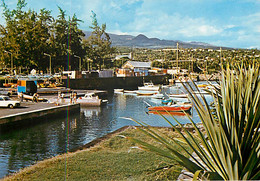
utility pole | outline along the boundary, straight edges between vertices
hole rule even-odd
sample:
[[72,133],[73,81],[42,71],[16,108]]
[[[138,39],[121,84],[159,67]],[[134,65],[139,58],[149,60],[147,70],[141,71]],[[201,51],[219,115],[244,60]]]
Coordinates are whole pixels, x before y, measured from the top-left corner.
[[193,62],[194,64],[193,59],[193,53],[192,56],[192,73],[193,71]]
[[177,72],[178,70],[178,60],[179,56],[178,58],[179,54],[178,56],[179,47],[179,43],[177,41],[177,51],[176,55],[177,67]]
[[13,75],[13,56],[11,52],[5,50],[3,51],[11,55],[11,75]]
[[87,58],[88,68],[88,73],[90,70],[90,63],[91,59]]
[[220,59],[221,67],[223,65],[222,58],[222,48],[220,46]]
[[50,54],[44,53],[44,55],[49,56],[50,60],[49,58],[49,68],[50,76],[52,74],[51,69],[51,55]]
[[81,71],[81,57],[80,57],[76,55],[74,55],[74,57],[79,58],[79,71]]
[[164,51],[164,59],[162,63],[162,68],[164,68],[164,62],[166,62],[166,55],[167,51],[168,50]]

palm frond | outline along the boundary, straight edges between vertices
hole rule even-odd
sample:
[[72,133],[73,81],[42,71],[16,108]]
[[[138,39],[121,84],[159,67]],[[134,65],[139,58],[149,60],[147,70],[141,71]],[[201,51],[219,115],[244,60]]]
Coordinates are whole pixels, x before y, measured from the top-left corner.
[[[133,120],[141,126],[139,130],[161,144],[160,148],[133,138],[127,138],[139,144],[143,149],[154,152],[160,155],[176,161],[193,173],[195,177],[205,178],[205,174],[210,179],[241,180],[260,179],[260,116],[260,82],[259,65],[253,65],[246,68],[243,64],[233,69],[232,70],[228,64],[226,69],[222,71],[222,77],[219,86],[215,86],[213,91],[211,91],[215,107],[215,116],[212,111],[204,96],[201,94],[201,101],[194,92],[193,86],[198,92],[198,88],[194,82],[190,85],[183,85],[188,92],[190,97],[206,132],[201,131],[190,117],[188,116],[197,134],[197,140],[190,132],[186,130],[184,126],[173,116],[172,117],[182,129],[184,131],[179,130],[163,115],[161,115],[165,121],[167,121],[181,137],[181,139],[171,138],[153,130],[147,125],[139,121]],[[176,145],[189,156],[185,156],[172,145]],[[183,141],[190,148],[189,150],[183,145]]]

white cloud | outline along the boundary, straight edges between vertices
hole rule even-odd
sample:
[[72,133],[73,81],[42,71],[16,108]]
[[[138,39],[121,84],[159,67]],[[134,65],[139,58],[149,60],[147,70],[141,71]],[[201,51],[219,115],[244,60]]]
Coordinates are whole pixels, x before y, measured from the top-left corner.
[[258,26],[255,26],[255,31],[258,33],[260,33],[260,25],[256,25]]
[[200,24],[194,23],[194,21],[192,21],[184,28],[179,30],[179,33],[183,35],[184,36],[189,37],[193,37],[210,36],[217,35],[221,33],[222,31],[222,29],[211,25],[203,24],[202,25]]
[[228,24],[230,25],[226,25],[222,28],[227,29],[235,28],[237,26],[233,24]]
[[182,37],[194,37],[209,36],[216,35],[222,32],[223,29],[214,25],[202,18],[192,18],[188,16],[183,16],[179,14],[169,15],[165,13],[154,13],[154,14],[146,12],[141,13],[139,12],[133,22],[129,23],[127,27],[128,31],[144,33],[148,35],[157,37],[166,38],[170,36],[171,38]]
[[126,0],[124,1],[128,4],[134,4],[135,3],[143,1],[141,0]]
[[241,19],[245,22],[242,23],[249,24],[250,24],[258,22],[259,24],[260,20],[260,12],[252,14],[242,17]]
[[236,22],[239,27],[243,28],[244,31],[245,29],[248,33],[252,33],[254,32],[259,33],[260,19],[260,13],[255,13],[245,16],[237,17],[233,18],[235,22]]
[[219,29],[213,26],[209,25],[203,25],[199,27],[198,26],[198,31],[201,36],[209,36],[218,34],[222,32],[222,31],[219,27]]

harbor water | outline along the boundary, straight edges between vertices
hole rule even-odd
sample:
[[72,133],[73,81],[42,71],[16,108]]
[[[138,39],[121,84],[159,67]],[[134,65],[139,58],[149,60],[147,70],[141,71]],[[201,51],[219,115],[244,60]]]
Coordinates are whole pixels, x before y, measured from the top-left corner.
[[[95,139],[105,135],[122,127],[128,125],[136,125],[133,121],[123,118],[125,117],[132,118],[146,123],[153,126],[170,126],[161,116],[147,113],[147,106],[146,101],[150,104],[155,104],[159,101],[146,96],[139,96],[129,93],[117,93],[108,96],[109,103],[105,106],[101,107],[81,107],[80,113],[72,115],[68,114],[63,118],[53,117],[53,119],[43,122],[39,124],[30,126],[17,130],[9,131],[5,133],[0,133],[0,179],[23,168],[34,164],[38,161],[42,160],[77,149],[79,147]],[[185,116],[176,115],[175,117],[183,124],[189,123],[189,119]],[[195,110],[193,108],[191,115],[192,119],[196,122],[201,122]],[[168,117],[170,121],[176,124],[174,120],[170,117]],[[207,99],[212,100],[212,98],[206,96]]]

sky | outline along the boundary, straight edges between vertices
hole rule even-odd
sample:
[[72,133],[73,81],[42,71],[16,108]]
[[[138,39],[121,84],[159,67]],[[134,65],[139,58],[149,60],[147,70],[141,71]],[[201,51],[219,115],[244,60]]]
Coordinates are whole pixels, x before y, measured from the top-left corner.
[[[65,10],[68,16],[75,14],[79,19],[83,20],[79,27],[83,30],[88,31],[91,24],[91,10],[96,13],[99,25],[105,23],[107,27],[107,32],[118,34],[125,34],[137,36],[139,34],[143,34],[150,38],[155,38],[171,40],[176,40],[188,42],[193,41],[203,42],[223,47],[244,48],[256,48],[260,49],[260,0],[26,0],[28,9],[29,8],[39,12],[40,9],[45,8],[52,11],[52,16],[57,18],[58,12],[58,6]],[[18,0],[4,0],[10,9],[15,8]],[[1,15],[0,20],[0,24],[4,24],[4,20]],[[0,12],[2,16],[3,10],[1,7]]]

